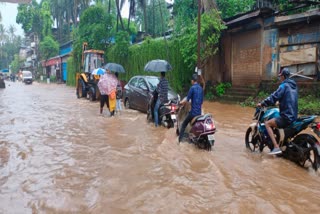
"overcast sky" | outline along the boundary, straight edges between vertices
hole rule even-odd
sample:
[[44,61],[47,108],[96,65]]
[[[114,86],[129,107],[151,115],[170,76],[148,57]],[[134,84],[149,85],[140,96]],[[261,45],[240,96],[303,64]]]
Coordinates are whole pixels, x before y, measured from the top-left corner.
[[17,8],[18,4],[8,3],[0,3],[0,11],[2,18],[2,23],[7,30],[8,30],[10,25],[14,25],[17,31],[16,30],[17,35],[23,36],[23,31],[20,24],[19,26],[16,22]]

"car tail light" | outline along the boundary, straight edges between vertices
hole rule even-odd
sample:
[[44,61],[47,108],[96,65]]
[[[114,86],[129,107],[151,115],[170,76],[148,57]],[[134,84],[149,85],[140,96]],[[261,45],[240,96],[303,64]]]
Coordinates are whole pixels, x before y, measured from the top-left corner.
[[318,122],[316,128],[318,130],[320,130],[320,122]]

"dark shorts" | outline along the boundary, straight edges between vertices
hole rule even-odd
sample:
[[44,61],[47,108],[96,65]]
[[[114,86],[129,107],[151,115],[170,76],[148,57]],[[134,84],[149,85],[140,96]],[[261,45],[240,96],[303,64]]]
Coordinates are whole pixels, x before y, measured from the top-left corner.
[[287,127],[292,123],[290,122],[286,119],[282,117],[278,117],[274,119],[276,120],[275,121],[276,123],[278,128],[285,128]]
[[106,103],[106,104],[109,109],[108,95],[101,95],[100,98],[100,107],[103,108],[105,103]]

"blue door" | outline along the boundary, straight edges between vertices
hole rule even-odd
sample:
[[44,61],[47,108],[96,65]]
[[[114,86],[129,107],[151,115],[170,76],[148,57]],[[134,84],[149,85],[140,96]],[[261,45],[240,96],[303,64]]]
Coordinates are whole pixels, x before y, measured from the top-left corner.
[[63,81],[66,81],[67,79],[67,64],[66,63],[62,63],[62,67],[63,77]]

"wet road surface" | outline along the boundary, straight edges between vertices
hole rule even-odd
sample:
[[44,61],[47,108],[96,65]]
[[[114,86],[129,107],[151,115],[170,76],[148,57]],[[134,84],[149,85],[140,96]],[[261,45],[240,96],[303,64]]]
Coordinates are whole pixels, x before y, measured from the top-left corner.
[[185,213],[318,213],[320,208],[319,199],[320,195],[319,174],[310,169],[304,169],[287,160],[270,156],[265,153],[259,154],[248,153],[244,145],[244,137],[247,127],[252,121],[253,109],[233,105],[205,102],[204,111],[213,114],[218,131],[215,135],[216,141],[213,151],[209,152],[197,149],[192,145],[186,143],[178,145],[174,129],[156,128],[146,122],[146,115],[133,110],[125,110],[114,118],[99,115],[99,103],[76,98],[74,88],[53,84],[41,84],[25,85],[19,82],[13,83],[6,82],[8,88],[0,90],[0,213],[174,213],[178,214]]

